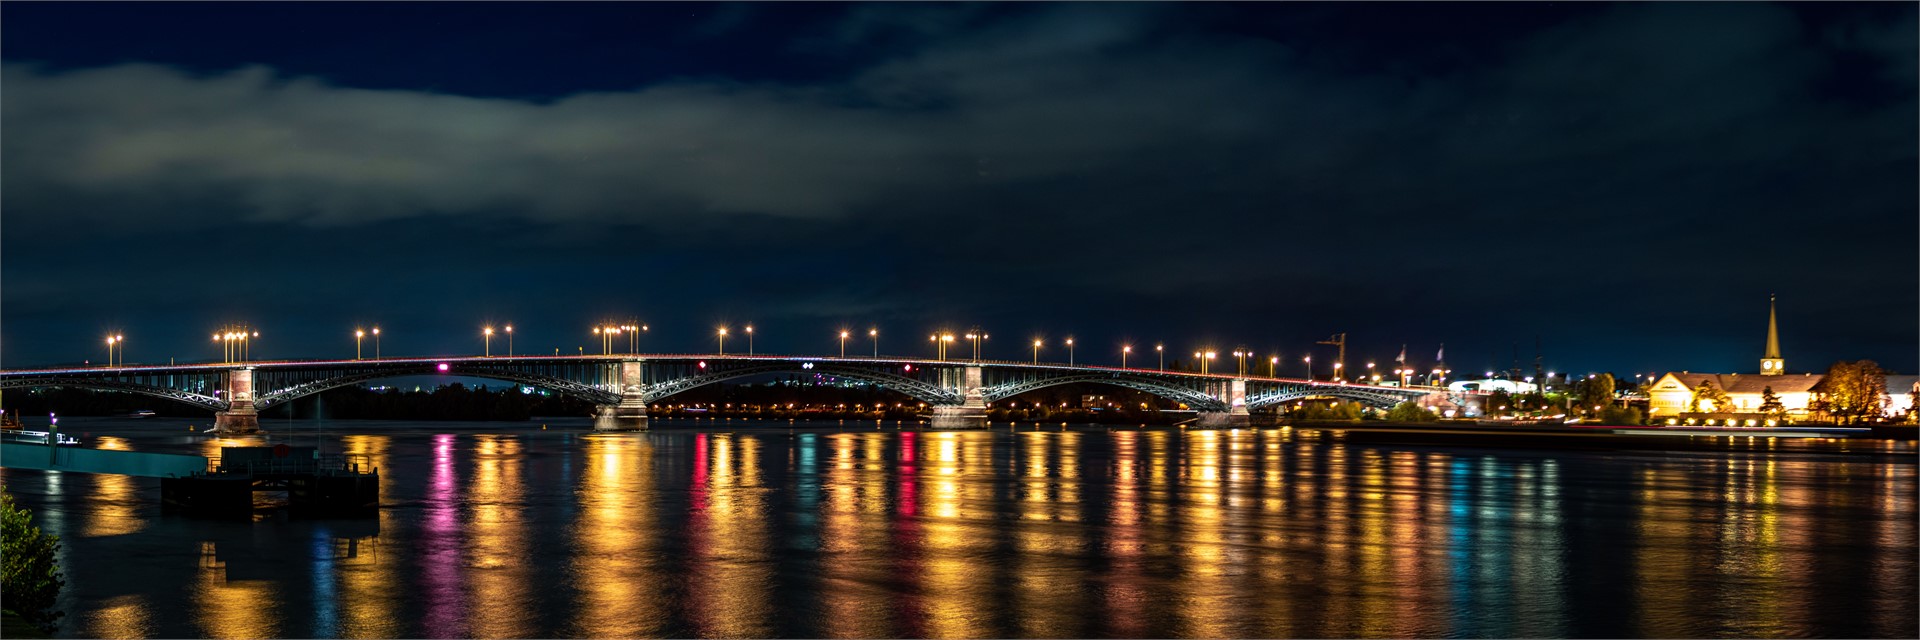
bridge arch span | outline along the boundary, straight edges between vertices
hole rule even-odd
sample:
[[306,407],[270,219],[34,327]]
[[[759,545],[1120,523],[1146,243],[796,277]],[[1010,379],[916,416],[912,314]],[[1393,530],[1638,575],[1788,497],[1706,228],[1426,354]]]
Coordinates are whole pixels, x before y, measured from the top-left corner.
[[1247,408],[1254,409],[1278,405],[1288,402],[1319,398],[1330,398],[1355,401],[1380,409],[1389,409],[1412,398],[1402,395],[1362,388],[1317,385],[1310,387],[1297,387],[1257,394],[1250,394],[1247,400]]
[[613,404],[619,402],[619,394],[613,390],[565,378],[526,371],[489,367],[464,366],[459,362],[442,371],[435,362],[396,366],[387,365],[378,369],[307,379],[282,380],[274,387],[259,384],[254,406],[260,410],[333,389],[386,378],[420,376],[451,376],[497,380],[535,386],[597,404]]
[[1113,373],[1102,372],[1072,374],[1017,380],[990,385],[982,391],[987,402],[995,402],[1018,395],[1054,386],[1077,383],[1098,383],[1141,391],[1165,399],[1183,403],[1196,410],[1223,411],[1229,408],[1224,401],[1199,389],[1162,382],[1152,378]]
[[961,400],[959,392],[927,381],[865,367],[847,365],[824,361],[768,361],[716,370],[692,376],[676,378],[644,386],[644,401],[650,404],[683,392],[708,385],[751,376],[787,373],[830,375],[864,381],[902,393],[930,405],[958,404]]
[[52,388],[56,387],[125,392],[148,396],[192,405],[212,411],[227,410],[229,403],[219,396],[178,389],[109,378],[85,377],[69,377],[43,377],[0,380],[0,389]]

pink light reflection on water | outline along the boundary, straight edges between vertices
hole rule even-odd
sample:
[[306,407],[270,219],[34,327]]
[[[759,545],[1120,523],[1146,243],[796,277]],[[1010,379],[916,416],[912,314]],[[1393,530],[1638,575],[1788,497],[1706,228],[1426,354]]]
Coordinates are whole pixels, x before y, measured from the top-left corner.
[[455,436],[451,434],[438,434],[433,437],[433,460],[420,541],[423,588],[426,600],[425,636],[432,638],[455,638],[468,636],[464,623],[468,618],[460,573],[463,565],[458,512],[459,500],[454,451]]

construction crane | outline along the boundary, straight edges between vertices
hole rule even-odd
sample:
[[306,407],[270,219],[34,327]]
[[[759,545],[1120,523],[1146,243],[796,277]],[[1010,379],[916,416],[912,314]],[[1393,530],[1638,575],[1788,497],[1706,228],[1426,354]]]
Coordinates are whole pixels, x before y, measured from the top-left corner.
[[1328,340],[1315,342],[1317,344],[1334,345],[1338,350],[1335,369],[1335,379],[1338,380],[1342,379],[1344,375],[1344,358],[1346,342],[1346,333],[1344,332],[1331,335]]

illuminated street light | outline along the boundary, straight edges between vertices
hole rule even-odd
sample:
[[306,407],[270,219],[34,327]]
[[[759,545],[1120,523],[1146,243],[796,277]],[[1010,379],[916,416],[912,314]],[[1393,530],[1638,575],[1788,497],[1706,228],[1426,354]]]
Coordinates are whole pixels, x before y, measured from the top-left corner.
[[988,335],[976,330],[968,333],[964,337],[972,343],[973,351],[972,359],[977,363],[980,359],[980,353],[981,341],[988,339]]
[[719,355],[724,356],[724,340],[728,333],[727,329],[725,327],[721,327],[717,330],[719,350]]
[[364,330],[356,329],[354,333],[356,348],[356,353],[355,360],[362,360],[362,340],[366,334]]
[[1277,364],[1280,358],[1277,355],[1270,358],[1270,365],[1269,378],[1277,378]]
[[846,342],[850,334],[846,329],[839,332],[840,344],[840,357],[845,358],[846,356]]
[[381,353],[381,329],[376,325],[371,331],[376,340],[376,360],[380,360],[382,356]]
[[506,332],[509,342],[509,358],[514,355],[513,325],[509,324],[504,326],[504,331]]
[[483,356],[490,357],[490,340],[492,335],[494,334],[494,329],[490,326],[488,326],[483,329]]
[[1343,381],[1343,362],[1336,362],[1334,366],[1335,373],[1334,378],[1335,383]]
[[1213,351],[1208,351],[1204,353],[1204,358],[1202,361],[1202,373],[1207,374],[1210,368],[1210,362],[1218,355]]
[[1158,370],[1163,371],[1165,370],[1164,361],[1164,345],[1157,344],[1155,348],[1158,359]]
[[1074,365],[1074,339],[1070,336],[1065,339],[1065,343],[1069,350],[1069,367]]
[[1035,339],[1032,344],[1033,350],[1033,363],[1037,366],[1037,356],[1038,350],[1042,345],[1042,341],[1039,339]]
[[877,359],[878,355],[877,340],[877,327],[875,328],[871,328],[869,332],[870,339],[872,343],[873,353],[873,357]]
[[1131,351],[1131,345],[1123,346],[1122,353],[1122,369],[1127,368],[1127,358]]
[[753,340],[754,331],[752,325],[745,325],[744,330],[749,340],[749,356],[753,356],[755,352],[754,347],[754,338]]
[[1314,380],[1311,370],[1311,357],[1307,355],[1304,359],[1306,364],[1307,372],[1307,380],[1311,382]]

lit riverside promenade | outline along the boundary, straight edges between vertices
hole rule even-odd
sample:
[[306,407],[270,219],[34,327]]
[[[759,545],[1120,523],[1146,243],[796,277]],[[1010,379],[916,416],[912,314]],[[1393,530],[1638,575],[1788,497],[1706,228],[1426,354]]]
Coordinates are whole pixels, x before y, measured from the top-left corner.
[[584,399],[598,406],[594,428],[607,431],[646,430],[648,405],[689,389],[743,377],[782,373],[823,374],[864,381],[911,396],[933,408],[931,427],[942,429],[985,427],[989,403],[1050,386],[1074,383],[1102,383],[1138,390],[1196,409],[1203,426],[1242,426],[1251,423],[1250,411],[1308,397],[1342,398],[1386,409],[1408,400],[1429,403],[1445,397],[1444,388],[1398,387],[1251,376],[1028,362],[899,358],[693,354],[624,354],[559,356],[470,356],[365,360],[299,360],[181,365],[29,369],[0,371],[0,389],[66,387],[137,393],[195,405],[214,412],[216,433],[239,434],[258,432],[258,411],[330,389],[399,376],[442,375],[494,379],[525,384]]

